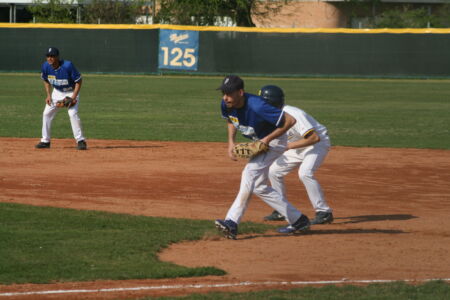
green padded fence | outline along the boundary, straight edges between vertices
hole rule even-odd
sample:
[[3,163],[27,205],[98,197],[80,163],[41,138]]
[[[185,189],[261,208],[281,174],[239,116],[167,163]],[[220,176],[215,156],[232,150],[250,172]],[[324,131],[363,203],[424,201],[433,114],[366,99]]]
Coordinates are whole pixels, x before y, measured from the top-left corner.
[[62,57],[72,61],[81,72],[102,72],[146,73],[155,73],[157,69],[157,61],[153,58],[157,57],[158,45],[158,30],[109,30],[66,29],[48,28],[0,28],[0,37],[1,41],[0,52],[0,71],[34,71],[39,72],[40,66],[45,59],[44,55],[47,47],[52,46],[59,48]]
[[[60,48],[62,57],[73,61],[81,72],[152,74],[164,73],[217,74],[233,73],[275,76],[320,76],[407,77],[450,77],[450,29],[432,30],[428,29],[392,30],[312,29],[277,29],[205,27],[158,25],[110,25],[24,24],[0,24],[0,72],[38,72],[43,61],[46,47],[53,46]],[[161,51],[159,36],[161,29],[199,32],[195,70],[173,70],[165,68],[159,68],[158,61]],[[193,50],[187,54],[192,56]]]
[[444,77],[450,75],[450,35],[430,34],[353,34],[331,33],[292,33],[286,34],[227,32],[202,32],[200,38],[201,43],[200,48],[199,70],[206,73],[211,72],[298,75],[315,76],[338,75],[353,76],[417,76]]

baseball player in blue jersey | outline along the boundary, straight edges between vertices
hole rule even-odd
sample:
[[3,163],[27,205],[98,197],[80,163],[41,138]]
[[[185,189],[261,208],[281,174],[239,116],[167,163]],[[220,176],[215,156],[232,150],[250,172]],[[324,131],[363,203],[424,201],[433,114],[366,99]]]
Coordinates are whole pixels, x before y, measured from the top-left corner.
[[226,76],[218,90],[222,90],[223,96],[221,104],[222,117],[227,120],[228,138],[228,155],[233,160],[237,160],[233,152],[237,130],[245,137],[254,140],[258,140],[270,146],[268,151],[250,159],[242,173],[240,189],[224,220],[219,219],[214,222],[216,226],[227,238],[236,239],[238,232],[238,226],[244,214],[253,193],[260,197],[263,201],[283,215],[290,225],[277,229],[281,233],[293,233],[307,230],[310,225],[309,218],[292,206],[284,196],[268,185],[268,174],[271,164],[285,151],[287,144],[286,131],[295,124],[295,119],[288,114],[264,101],[261,97],[244,92],[244,81],[239,77],[234,75]]
[[43,63],[41,69],[41,77],[44,83],[44,87],[46,92],[46,105],[43,114],[42,139],[35,147],[41,149],[50,148],[51,140],[51,125],[53,120],[60,108],[55,104],[59,101],[69,97],[73,99],[72,105],[68,108],[68,112],[74,137],[77,143],[77,149],[86,151],[87,147],[82,130],[80,119],[78,115],[79,95],[82,82],[82,77],[71,61],[59,59],[59,50],[54,47],[49,47],[46,53],[46,62]]
[[[298,167],[298,174],[300,179],[304,185],[310,201],[316,213],[315,218],[311,220],[311,225],[333,223],[333,217],[332,210],[325,199],[324,194],[320,185],[314,174],[326,157],[331,146],[330,139],[327,132],[327,128],[321,124],[311,116],[299,108],[288,105],[285,105],[283,90],[277,86],[271,85],[262,87],[259,94],[267,102],[292,116],[296,121],[295,125],[290,128],[287,132],[288,142],[287,150],[271,165],[269,172],[269,177],[272,187],[284,196],[286,193],[284,178],[289,172]],[[272,214],[265,217],[265,220],[284,220],[284,217],[276,209]]]

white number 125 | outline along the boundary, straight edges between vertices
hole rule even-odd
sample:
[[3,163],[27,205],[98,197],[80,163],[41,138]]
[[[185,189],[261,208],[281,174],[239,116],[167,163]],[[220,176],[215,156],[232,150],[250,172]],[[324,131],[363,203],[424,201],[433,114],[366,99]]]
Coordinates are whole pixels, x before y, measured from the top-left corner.
[[[188,67],[192,67],[196,62],[196,58],[194,55],[195,49],[191,48],[187,48],[183,50],[183,49],[177,47],[170,49],[168,48],[170,47],[161,47],[162,50],[164,55],[163,64],[167,66],[167,65],[177,67],[185,66]],[[169,61],[170,58],[170,63]]]

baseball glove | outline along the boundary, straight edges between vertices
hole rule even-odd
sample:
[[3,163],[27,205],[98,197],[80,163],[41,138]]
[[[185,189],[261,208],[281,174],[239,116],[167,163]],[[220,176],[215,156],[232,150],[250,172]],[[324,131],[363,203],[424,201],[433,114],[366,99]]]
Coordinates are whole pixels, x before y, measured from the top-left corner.
[[65,107],[69,108],[76,104],[77,101],[74,99],[68,96],[67,96],[62,100],[57,101],[55,105],[58,107]]
[[241,143],[234,146],[233,153],[236,157],[243,158],[252,158],[262,153],[268,152],[269,148],[270,147],[266,144],[260,141],[253,141],[255,142]]

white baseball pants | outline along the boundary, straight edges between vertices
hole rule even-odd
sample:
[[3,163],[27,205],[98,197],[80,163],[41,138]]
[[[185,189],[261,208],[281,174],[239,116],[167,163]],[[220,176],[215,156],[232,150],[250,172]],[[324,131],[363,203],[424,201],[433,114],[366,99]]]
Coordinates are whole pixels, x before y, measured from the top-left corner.
[[273,140],[270,144],[270,149],[267,153],[259,155],[249,161],[245,167],[242,173],[240,188],[238,194],[228,212],[225,218],[231,220],[238,224],[240,223],[241,219],[244,214],[250,199],[253,193],[258,196],[271,207],[279,212],[287,219],[290,224],[296,223],[302,213],[289,203],[285,196],[281,194],[268,185],[268,175],[271,164],[283,153],[286,146],[287,140],[285,134],[281,138]]
[[332,210],[327,203],[320,185],[314,175],[315,171],[319,168],[329,151],[330,145],[327,141],[323,141],[303,149],[292,149],[287,151],[274,162],[269,171],[269,177],[272,187],[286,198],[286,190],[284,182],[284,176],[297,167],[300,166],[298,173],[300,179],[303,183],[311,203],[316,212],[332,212]]
[[[67,96],[72,96],[72,92],[63,92],[53,89],[52,94],[52,101],[50,106],[46,104],[43,115],[42,137],[41,142],[49,143],[51,139],[51,128],[52,122],[57,113],[61,109],[55,106],[56,102],[63,99]],[[78,95],[76,104],[68,109],[68,114],[70,119],[73,135],[77,142],[85,139],[82,132],[81,121],[78,115],[79,96]]]

